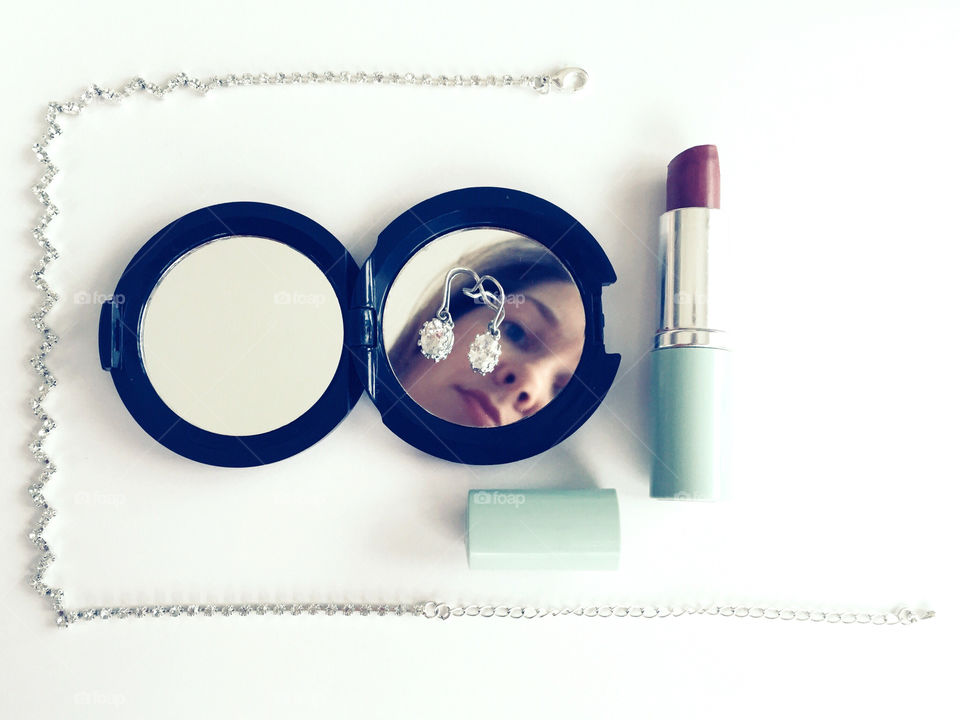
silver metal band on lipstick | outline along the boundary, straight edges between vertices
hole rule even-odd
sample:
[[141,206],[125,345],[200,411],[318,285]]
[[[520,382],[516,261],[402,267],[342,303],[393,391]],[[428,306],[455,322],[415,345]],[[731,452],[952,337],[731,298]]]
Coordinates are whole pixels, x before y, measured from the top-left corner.
[[729,249],[723,229],[721,212],[715,209],[692,207],[673,210],[661,215],[660,236],[661,305],[661,325],[655,336],[654,349],[678,347],[706,347],[728,349],[726,334],[721,328],[725,327],[727,318],[726,284],[729,274],[727,266]]

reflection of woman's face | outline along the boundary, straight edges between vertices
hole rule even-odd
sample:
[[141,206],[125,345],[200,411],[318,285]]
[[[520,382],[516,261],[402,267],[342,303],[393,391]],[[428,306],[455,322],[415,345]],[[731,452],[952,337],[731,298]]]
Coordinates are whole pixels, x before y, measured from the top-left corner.
[[585,320],[579,292],[573,283],[550,281],[531,286],[522,293],[508,298],[505,319],[501,326],[502,355],[494,371],[484,377],[472,371],[467,355],[470,344],[477,334],[486,332],[494,311],[480,305],[455,320],[455,345],[446,359],[436,363],[419,355],[402,385],[414,401],[432,414],[457,424],[478,427],[489,427],[510,424],[535,413],[547,404],[569,381],[579,361],[584,342]]

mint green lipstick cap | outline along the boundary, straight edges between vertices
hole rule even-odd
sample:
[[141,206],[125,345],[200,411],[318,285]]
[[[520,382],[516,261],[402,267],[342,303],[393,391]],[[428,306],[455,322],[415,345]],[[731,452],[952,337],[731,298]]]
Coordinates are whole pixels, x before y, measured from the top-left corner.
[[534,490],[473,490],[469,491],[466,517],[468,562],[471,569],[494,570],[616,570],[619,562],[620,536],[619,508],[616,491],[612,489],[580,489],[574,490],[538,489]]

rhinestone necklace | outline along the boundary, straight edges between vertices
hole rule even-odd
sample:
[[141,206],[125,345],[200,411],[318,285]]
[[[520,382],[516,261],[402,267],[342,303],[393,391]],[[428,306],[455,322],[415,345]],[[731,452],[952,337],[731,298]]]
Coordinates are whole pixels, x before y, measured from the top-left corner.
[[100,103],[116,103],[140,92],[161,98],[183,87],[202,95],[216,89],[243,86],[301,84],[363,84],[450,87],[519,87],[542,94],[574,92],[583,88],[589,78],[584,70],[572,67],[549,74],[525,75],[441,75],[351,72],[230,74],[202,79],[180,73],[157,85],[138,77],[112,91],[93,84],[72,100],[47,104],[45,131],[32,148],[43,170],[32,190],[43,210],[31,234],[43,252],[30,277],[43,299],[30,318],[42,338],[30,362],[41,382],[30,398],[31,408],[39,423],[29,448],[40,469],[31,477],[28,490],[36,510],[27,538],[38,549],[29,583],[51,606],[58,626],[66,627],[75,622],[97,619],[194,616],[305,615],[415,616],[424,618],[485,617],[528,619],[570,615],[585,617],[658,618],[703,614],[717,616],[851,624],[895,625],[910,624],[934,616],[934,611],[900,608],[885,612],[846,612],[741,606],[624,606],[620,605],[551,607],[496,605],[455,605],[437,601],[387,604],[346,603],[202,604],[167,604],[97,607],[76,609],[65,606],[63,589],[46,584],[45,576],[55,558],[42,533],[55,514],[42,491],[57,469],[44,449],[44,443],[56,425],[42,405],[57,381],[46,362],[59,338],[46,322],[46,317],[59,298],[45,277],[47,268],[59,255],[47,236],[48,226],[59,213],[47,191],[58,170],[48,154],[49,144],[61,134],[60,115],[78,115],[88,107]]

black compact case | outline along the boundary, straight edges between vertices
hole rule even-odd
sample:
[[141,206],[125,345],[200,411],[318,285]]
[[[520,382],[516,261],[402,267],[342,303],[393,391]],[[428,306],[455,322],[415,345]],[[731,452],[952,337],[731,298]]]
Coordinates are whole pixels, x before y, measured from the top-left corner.
[[[506,463],[535,455],[564,440],[590,417],[611,387],[621,357],[604,351],[601,288],[616,281],[614,270],[598,242],[577,220],[555,205],[527,193],[496,187],[477,187],[451,191],[426,200],[400,215],[383,230],[372,253],[360,267],[337,238],[311,219],[282,207],[252,202],[225,203],[190,212],[159,231],[135,255],[120,278],[113,296],[101,307],[99,345],[102,368],[109,371],[123,404],[144,430],[168,449],[195,461],[227,467],[245,467],[278,461],[304,450],[325,436],[348,414],[365,390],[379,411],[384,424],[404,441],[440,459],[473,464]],[[334,376],[319,399],[303,414],[281,427],[254,435],[224,435],[197,427],[173,412],[153,387],[144,366],[141,335],[143,314],[152,292],[171,267],[192,250],[232,235],[260,237],[278,241],[303,254],[322,271],[332,286],[342,314],[344,342]],[[405,391],[387,356],[382,327],[385,304],[399,272],[415,255],[432,242],[451,233],[476,228],[497,228],[537,241],[563,264],[579,291],[584,313],[584,343],[575,372],[559,393],[533,415],[500,427],[471,427],[451,422],[425,410]]]

